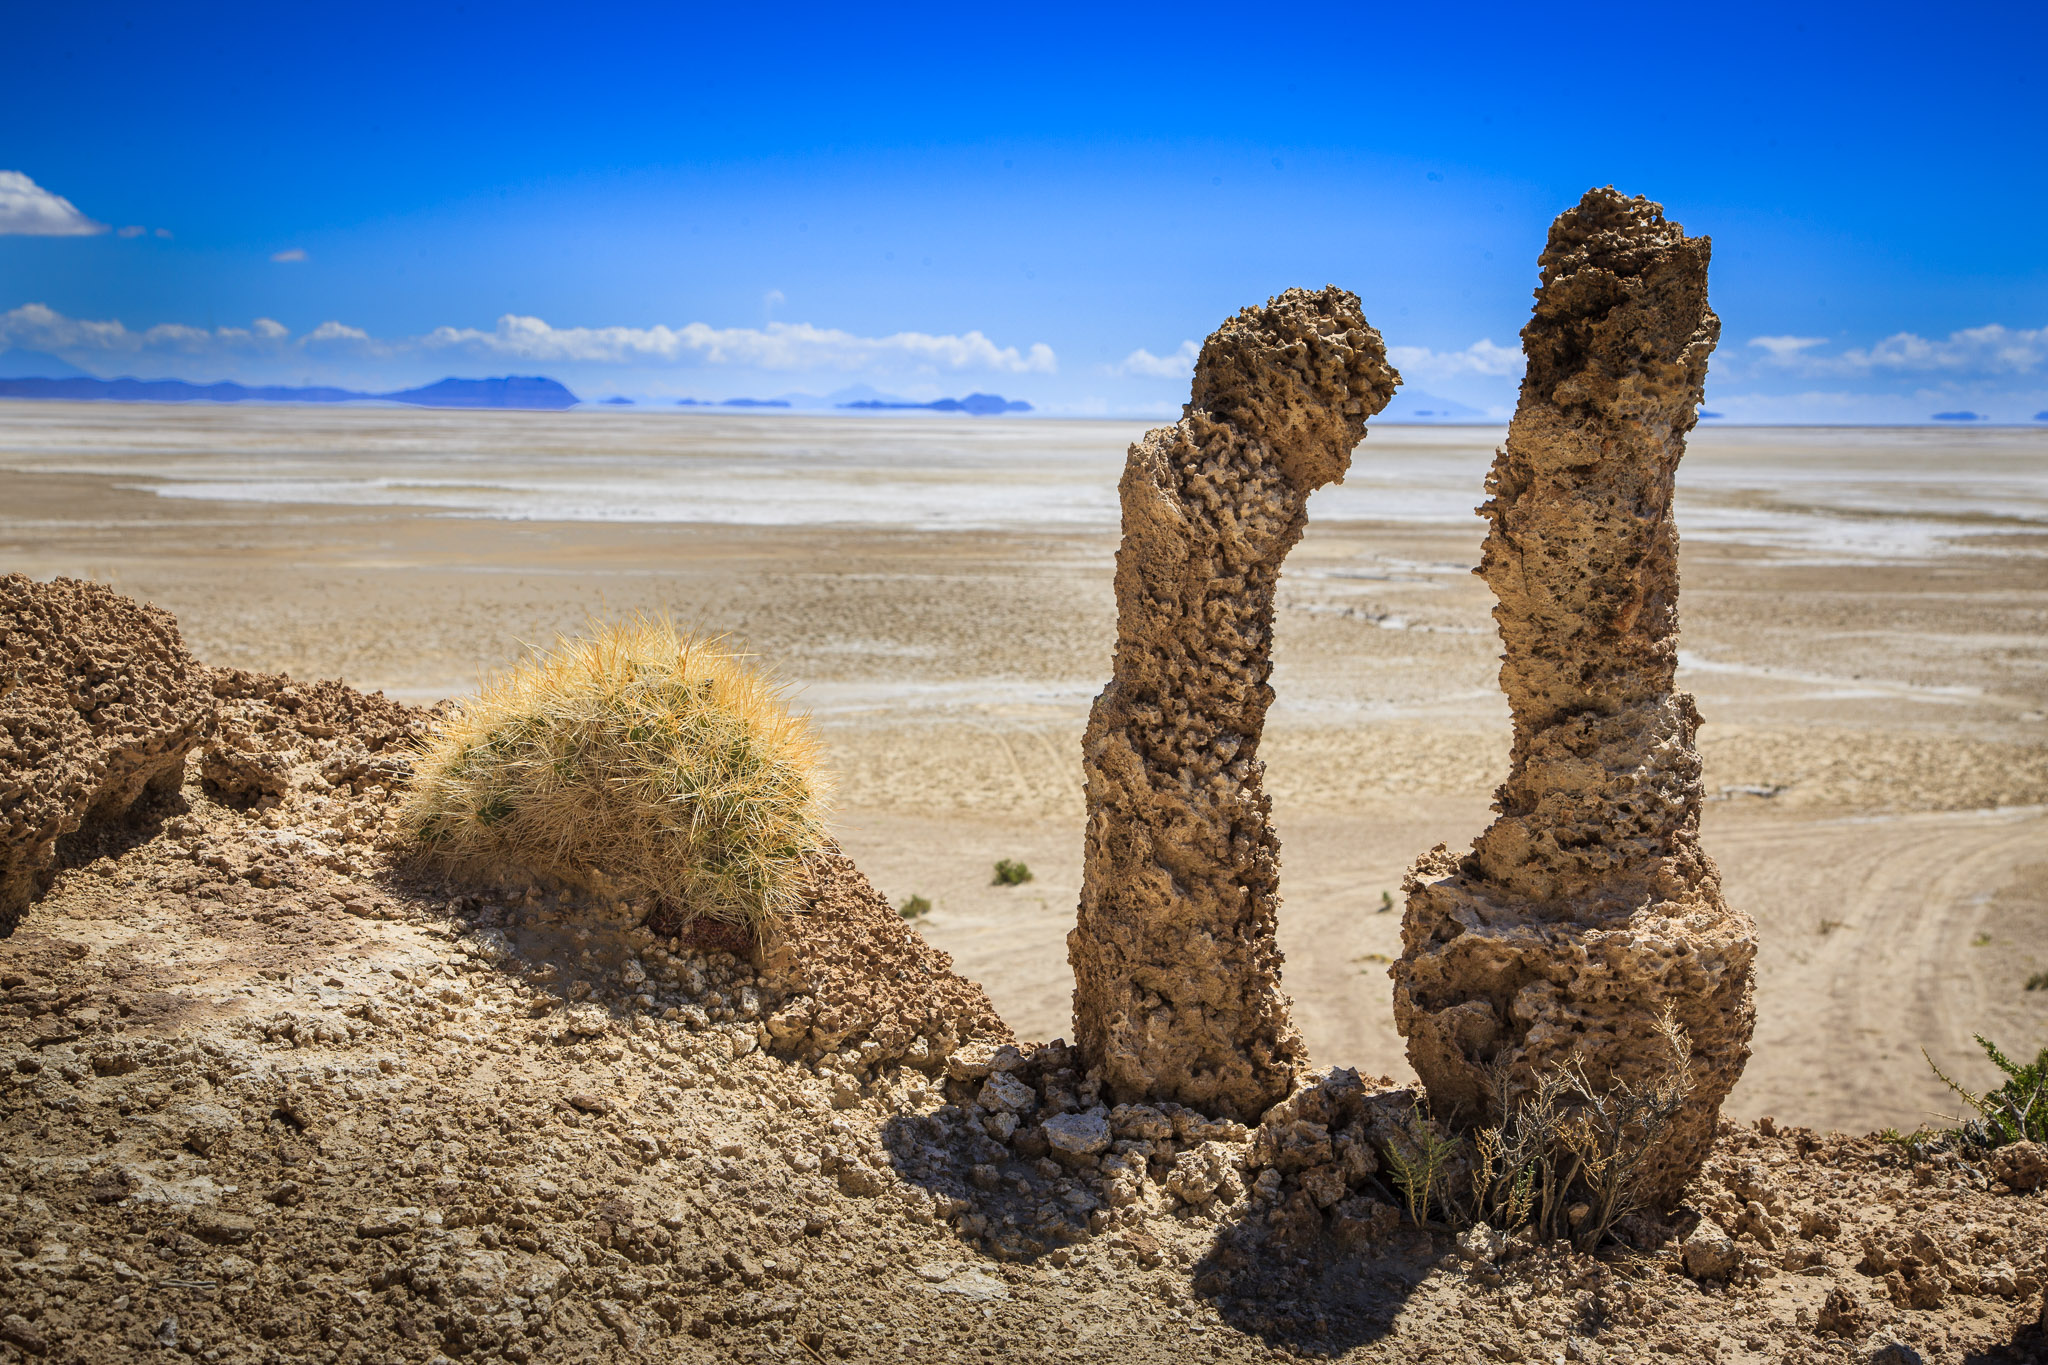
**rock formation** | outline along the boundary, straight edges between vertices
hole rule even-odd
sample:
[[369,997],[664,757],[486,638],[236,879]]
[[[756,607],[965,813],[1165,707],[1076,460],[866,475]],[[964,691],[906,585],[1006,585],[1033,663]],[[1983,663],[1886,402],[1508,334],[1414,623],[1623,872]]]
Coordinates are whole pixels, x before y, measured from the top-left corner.
[[1078,1047],[1116,1101],[1169,1100],[1232,1118],[1253,1120],[1288,1092],[1304,1053],[1278,984],[1281,955],[1276,945],[1277,849],[1257,751],[1268,705],[1275,587],[1281,561],[1304,532],[1308,494],[1344,476],[1367,419],[1387,404],[1399,380],[1353,294],[1332,287],[1316,293],[1293,289],[1224,323],[1202,348],[1184,418],[1132,445],[1120,484],[1124,537],[1117,561],[1118,635],[1112,681],[1094,704],[1083,745],[1088,809],[1078,927],[1069,935]]
[[1653,1026],[1669,1008],[1692,1042],[1695,1091],[1644,1166],[1643,1191],[1655,1201],[1673,1202],[1708,1150],[1718,1110],[1748,1055],[1754,939],[1751,921],[1722,902],[1716,868],[1697,844],[1702,782],[1693,698],[1675,689],[1677,576],[1672,487],[1720,325],[1707,304],[1708,239],[1687,237],[1652,202],[1595,189],[1551,227],[1533,319],[1523,332],[1528,367],[1510,432],[1488,479],[1488,531],[1479,572],[1493,588],[1514,730],[1510,777],[1496,794],[1497,819],[1462,859],[1439,846],[1409,873],[1403,957],[1394,967],[1396,1021],[1439,1116],[1474,1121],[1489,1110],[1488,1068],[1504,1063],[1514,1083],[1577,1052],[1597,1085],[1648,1085],[1667,1064],[1667,1046]]
[[60,839],[88,826],[122,818],[146,791],[174,791],[182,780],[185,757],[212,724],[211,673],[186,654],[174,618],[159,609],[135,603],[98,584],[61,578],[43,584],[14,573],[0,578],[0,934],[6,934],[47,883]]

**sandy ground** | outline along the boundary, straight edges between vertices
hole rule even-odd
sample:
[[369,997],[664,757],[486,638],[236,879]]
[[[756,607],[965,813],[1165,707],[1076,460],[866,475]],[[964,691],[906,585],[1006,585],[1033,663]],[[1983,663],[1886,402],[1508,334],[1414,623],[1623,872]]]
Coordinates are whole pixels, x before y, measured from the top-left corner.
[[[445,508],[242,500],[232,487],[171,498],[152,490],[152,467],[247,436],[251,418],[232,412],[0,404],[0,569],[98,578],[177,613],[190,648],[208,662],[335,677],[418,701],[461,693],[483,670],[595,613],[658,609],[747,642],[794,685],[830,740],[840,774],[842,842],[886,894],[935,902],[921,929],[987,990],[1022,1037],[1066,1032],[1065,936],[1079,887],[1078,737],[1089,698],[1107,675],[1115,530],[1097,517],[964,530],[492,519]],[[1684,596],[1684,682],[1700,695],[1710,790],[1705,843],[1761,934],[1757,1051],[1729,1109],[1825,1129],[1906,1128],[1949,1106],[1918,1050],[1974,1081],[1990,1078],[1969,1038],[1981,1030],[2018,1051],[2048,1043],[2048,991],[2023,988],[2048,966],[2048,533],[2027,479],[2048,451],[2039,434],[1937,433],[1918,444],[1884,433],[1795,434],[1702,432],[1681,476],[1706,490],[1682,506]],[[1485,588],[1472,576],[1480,524],[1350,518],[1315,521],[1283,580],[1274,712],[1265,750],[1284,851],[1282,932],[1299,1019],[1317,1061],[1405,1075],[1384,962],[1398,951],[1399,913],[1380,910],[1409,860],[1435,843],[1469,843],[1505,766],[1506,725]],[[594,414],[480,416],[479,446],[540,431],[607,440]],[[1014,423],[973,432],[1058,428],[1068,447],[1101,442],[1109,480],[1129,426]],[[356,436],[417,415],[323,414],[339,466]],[[988,869],[1000,857],[1024,859],[1037,875],[1023,887],[991,887]],[[1400,454],[1409,436],[1378,431],[1361,454]],[[1497,432],[1471,431],[1461,457],[1479,461]]]

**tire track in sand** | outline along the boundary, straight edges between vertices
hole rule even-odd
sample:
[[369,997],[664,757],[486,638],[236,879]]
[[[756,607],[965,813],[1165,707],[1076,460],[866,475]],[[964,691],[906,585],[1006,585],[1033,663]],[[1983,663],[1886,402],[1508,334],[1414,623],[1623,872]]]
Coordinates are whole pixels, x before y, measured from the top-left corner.
[[[1760,945],[1754,1054],[1727,1107],[1738,1118],[1772,1114],[1784,1122],[1859,1133],[1890,1125],[1905,1131],[1959,1106],[1920,1056],[1921,1047],[1953,1076],[1980,1089],[1997,1079],[1970,1037],[1981,1031],[2015,1049],[2039,1047],[2048,1009],[2029,1010],[2008,978],[2018,957],[2048,948],[2048,888],[2023,881],[2023,868],[2048,856],[2048,811],[2035,807],[1996,811],[1936,812],[1795,822],[1731,813],[1709,823],[1703,842],[1722,868],[1728,899],[1756,917]],[[1979,939],[2001,895],[2030,898],[2037,907],[2003,943]]]

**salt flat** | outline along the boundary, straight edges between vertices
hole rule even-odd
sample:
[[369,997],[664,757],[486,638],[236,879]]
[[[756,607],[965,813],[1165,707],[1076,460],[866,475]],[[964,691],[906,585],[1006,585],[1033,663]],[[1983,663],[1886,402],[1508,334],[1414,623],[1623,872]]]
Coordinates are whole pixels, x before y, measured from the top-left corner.
[[[841,771],[841,839],[886,893],[936,901],[924,928],[1029,1036],[1066,1030],[1064,946],[1080,875],[1078,738],[1089,700],[1108,674],[1117,472],[1138,423],[575,412],[554,414],[0,403],[0,569],[96,577],[177,612],[192,650],[208,661],[334,677],[420,701],[458,693],[519,648],[602,613],[657,609],[742,640],[773,664],[817,715]],[[1709,791],[1705,844],[1762,935],[1757,1049],[1732,1112],[1863,1131],[1950,1108],[1917,1049],[1981,1081],[1971,1031],[2030,1049],[2048,1040],[2048,992],[2022,989],[2048,952],[2048,433],[2001,430],[1705,429],[1681,469],[1683,682],[1700,696]],[[1273,714],[1265,751],[1284,851],[1282,937],[1299,1018],[1318,1061],[1401,1073],[1383,959],[1399,953],[1398,914],[1378,911],[1409,859],[1438,841],[1459,848],[1483,827],[1508,740],[1486,590],[1472,575],[1482,528],[1472,515],[1498,428],[1382,428],[1369,435],[1344,486],[1320,492],[1282,585]],[[996,857],[1024,857],[1038,878],[1020,889],[986,885]]]

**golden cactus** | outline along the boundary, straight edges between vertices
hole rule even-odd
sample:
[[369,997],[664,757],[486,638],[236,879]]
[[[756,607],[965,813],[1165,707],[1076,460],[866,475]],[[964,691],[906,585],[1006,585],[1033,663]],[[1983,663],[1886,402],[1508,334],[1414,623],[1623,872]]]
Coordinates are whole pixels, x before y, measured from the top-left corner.
[[455,866],[522,871],[556,883],[655,901],[668,915],[754,925],[801,902],[807,882],[807,860],[825,847],[825,780],[807,717],[790,713],[775,682],[720,644],[682,632],[667,618],[598,625],[587,637],[561,639],[492,679],[428,742],[418,757],[405,820],[427,854]]

